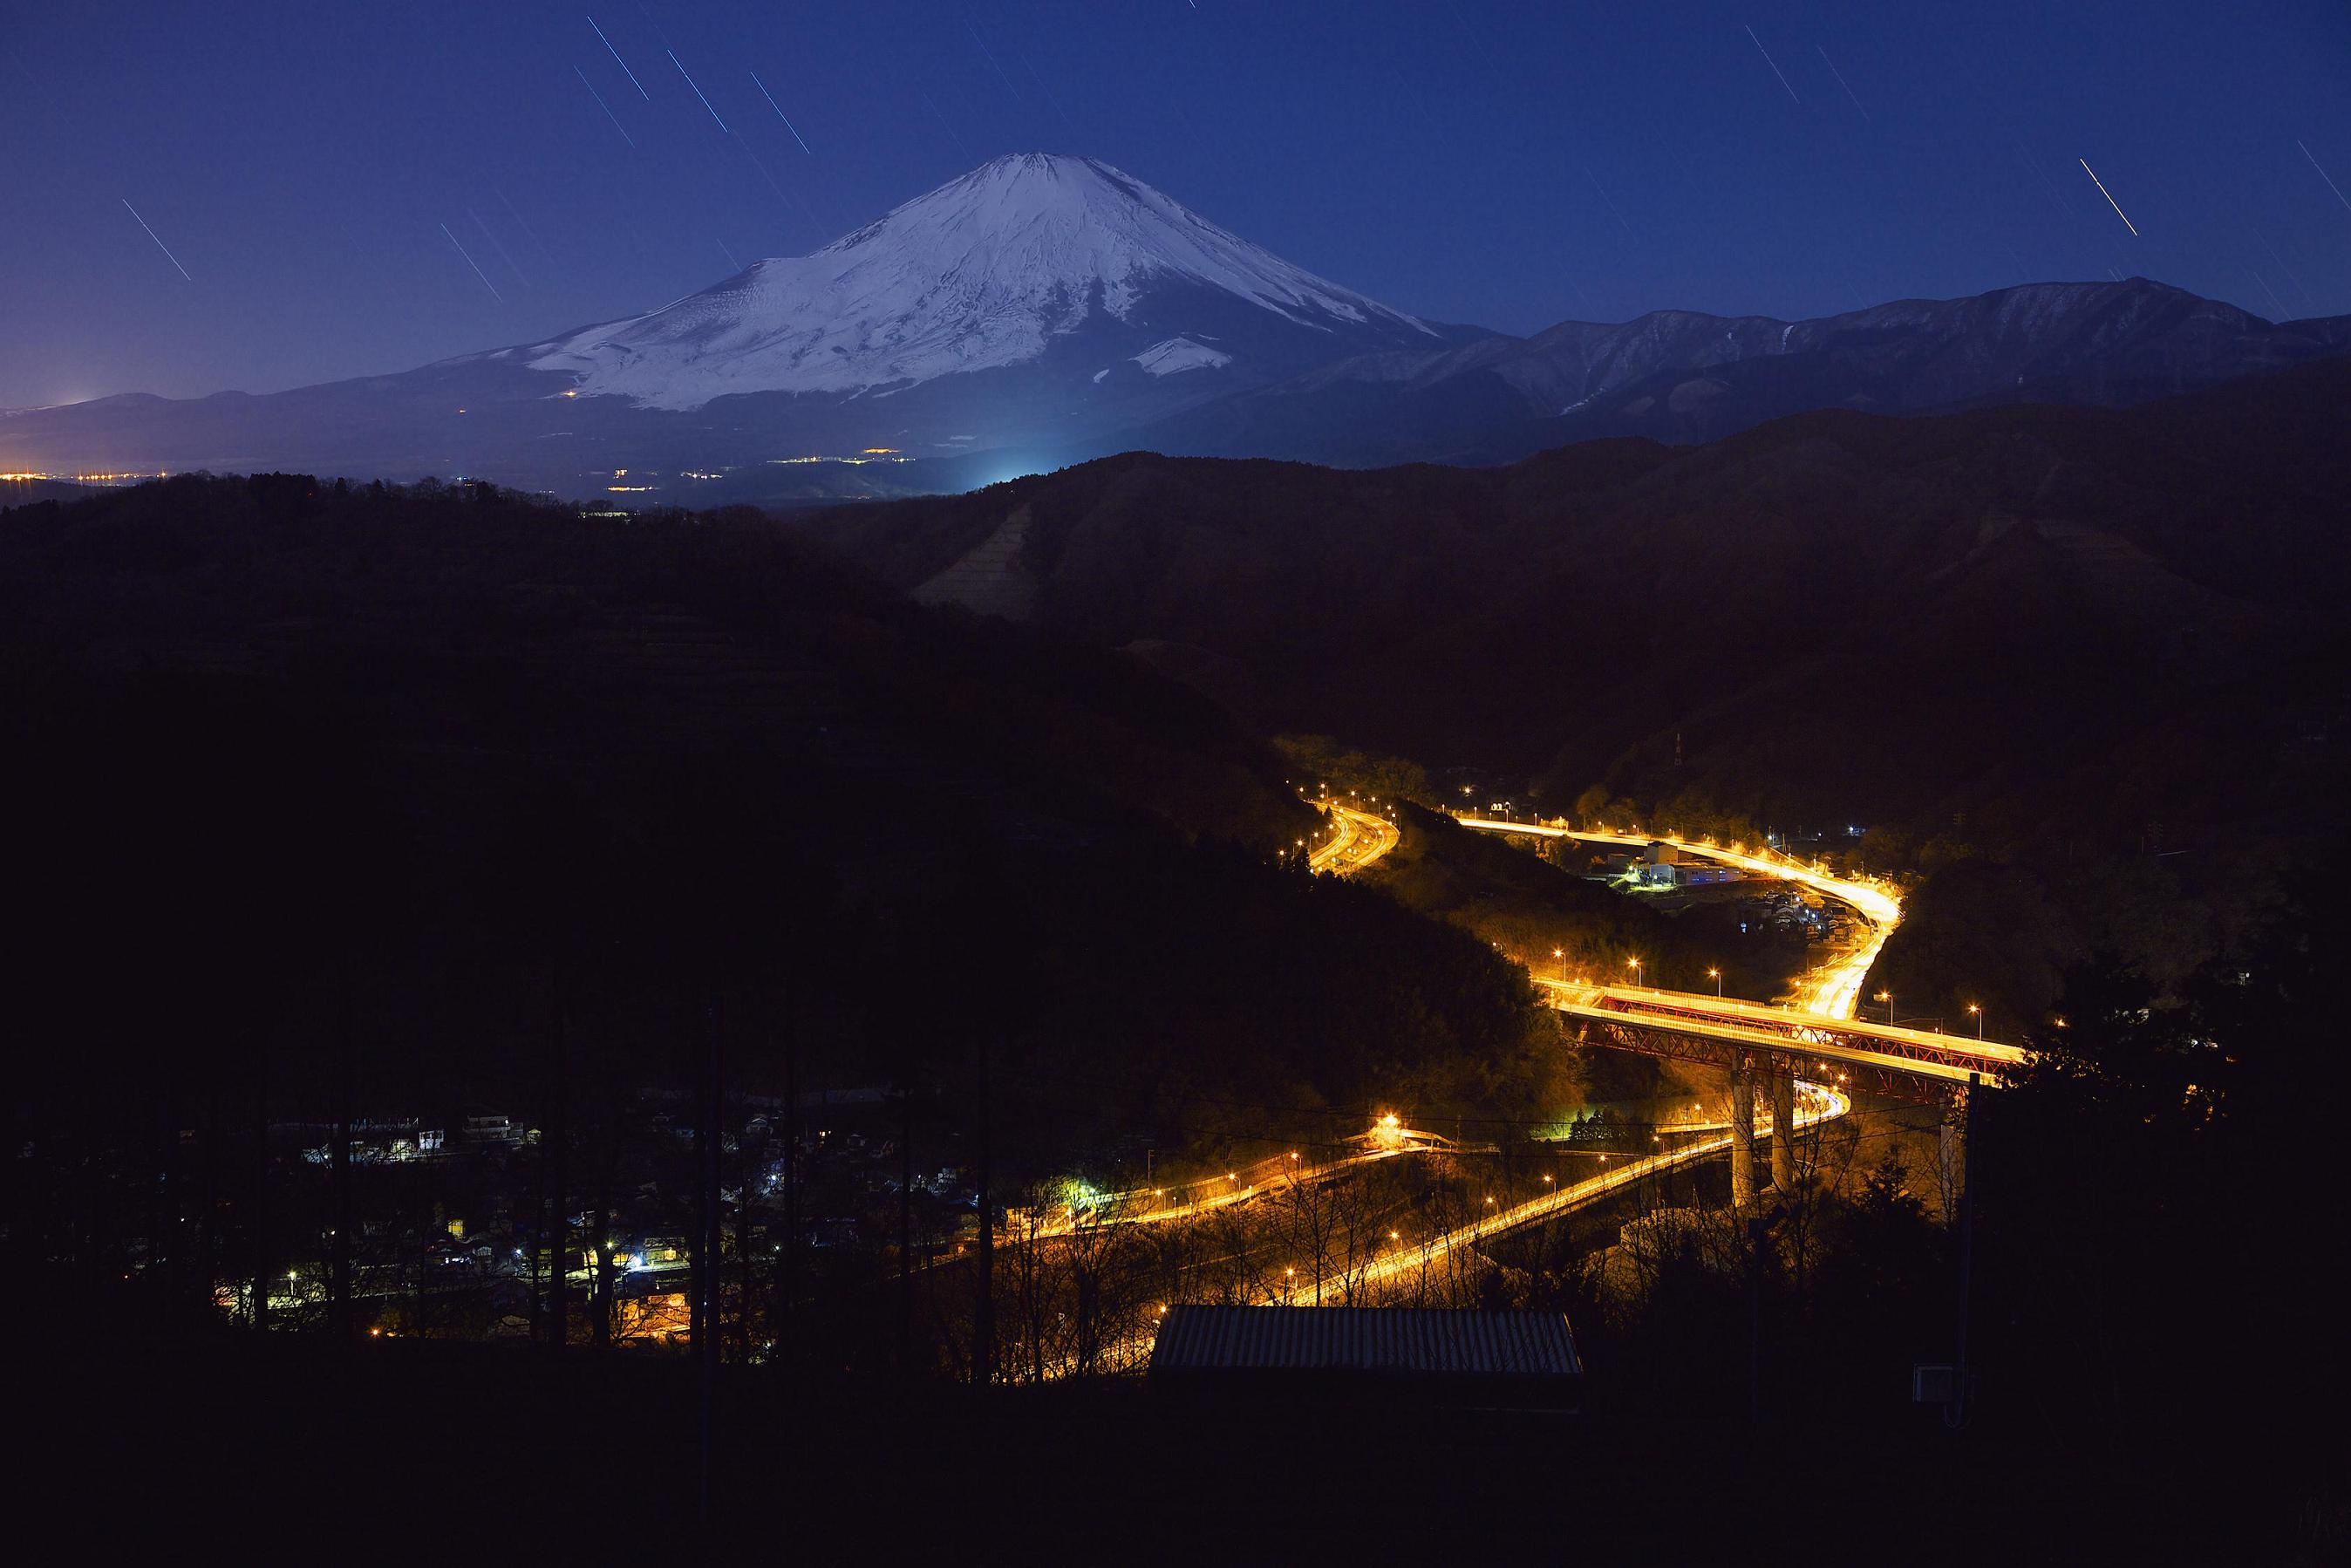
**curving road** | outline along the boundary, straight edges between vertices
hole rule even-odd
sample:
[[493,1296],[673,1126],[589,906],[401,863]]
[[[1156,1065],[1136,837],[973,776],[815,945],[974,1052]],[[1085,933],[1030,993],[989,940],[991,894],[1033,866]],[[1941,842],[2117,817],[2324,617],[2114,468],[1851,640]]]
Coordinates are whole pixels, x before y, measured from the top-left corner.
[[1315,802],[1330,818],[1333,831],[1329,840],[1310,853],[1310,863],[1314,870],[1346,875],[1363,870],[1395,848],[1400,840],[1398,825],[1378,813],[1331,800]]
[[[1311,1185],[1399,1155],[1448,1149],[1454,1145],[1439,1135],[1405,1127],[1391,1117],[1347,1142],[1363,1145],[1358,1152],[1314,1164],[1300,1164],[1296,1153],[1264,1160],[1244,1171],[1174,1186],[1102,1195],[1095,1207],[1065,1207],[1059,1216],[1040,1221],[1025,1234],[1047,1239],[1113,1225],[1147,1225],[1193,1218],[1249,1201],[1261,1194]],[[1184,1195],[1172,1204],[1164,1200],[1170,1190]]]
[[1667,833],[1623,832],[1603,829],[1578,830],[1557,819],[1550,822],[1517,822],[1462,815],[1457,818],[1464,826],[1479,831],[1640,847],[1660,842],[1683,852],[1731,864],[1749,872],[1800,884],[1852,908],[1870,928],[1868,939],[1803,977],[1792,1001],[1798,1009],[1836,1019],[1852,1019],[1857,1011],[1860,991],[1869,970],[1903,915],[1899,895],[1889,886],[1869,879],[1835,876],[1818,862],[1803,862],[1776,852],[1749,852],[1743,845],[1725,847],[1708,841],[1687,841]]
[[[1880,883],[1835,876],[1820,864],[1667,835],[1572,829],[1563,822],[1523,823],[1465,816],[1456,819],[1473,830],[1643,847],[1655,842],[1804,886],[1853,908],[1869,928],[1868,939],[1805,976],[1796,989],[1800,1010],[1668,992],[1541,980],[1564,1010],[1617,1008],[1691,1015],[1684,1027],[1784,1049],[1789,1036],[1757,1028],[1766,1019],[1783,1030],[1790,1019],[1809,1015],[1823,1024],[1852,1019],[1865,977],[1902,914],[1898,895]],[[1424,1273],[1449,1253],[1524,1227],[1573,1213],[1655,1175],[1723,1154],[1732,1144],[1729,1130],[1719,1124],[1691,1130],[1708,1134],[1397,1249],[1353,1276],[1358,1288]],[[1375,812],[1326,799],[1318,802],[1335,831],[1309,855],[1313,869],[1346,875],[1369,866],[1395,847],[1401,837],[1396,824]],[[1123,1215],[1074,1215],[1052,1224],[1061,1233],[1088,1224],[1179,1219],[1246,1200],[1262,1190],[1232,1176],[1223,1189],[1176,1205]],[[1851,1097],[1834,1083],[1800,1081],[1794,1124],[1799,1131],[1850,1113]],[[1296,1172],[1290,1179],[1312,1182],[1420,1146],[1424,1134],[1408,1134],[1399,1146],[1377,1147]],[[1316,1287],[1309,1283],[1273,1297],[1290,1305],[1312,1298]],[[1857,1052],[1823,1041],[1804,1046],[1827,1057],[1856,1056]],[[1769,1106],[1759,1106],[1759,1134],[1770,1124]],[[1873,1036],[1915,1033],[1865,1026]],[[2006,1053],[2009,1048],[1986,1047],[1983,1054]]]
[[[1653,1175],[1718,1155],[1730,1148],[1732,1138],[1728,1132],[1641,1158],[1417,1243],[1402,1246],[1353,1276],[1358,1288],[1422,1272],[1454,1249],[1573,1212]],[[1792,1119],[1798,1131],[1841,1116],[1852,1108],[1849,1096],[1833,1085],[1798,1081],[1798,1109]],[[1311,1284],[1292,1289],[1274,1298],[1279,1304],[1297,1304],[1315,1294]],[[1759,1136],[1769,1123],[1768,1107],[1759,1105]]]

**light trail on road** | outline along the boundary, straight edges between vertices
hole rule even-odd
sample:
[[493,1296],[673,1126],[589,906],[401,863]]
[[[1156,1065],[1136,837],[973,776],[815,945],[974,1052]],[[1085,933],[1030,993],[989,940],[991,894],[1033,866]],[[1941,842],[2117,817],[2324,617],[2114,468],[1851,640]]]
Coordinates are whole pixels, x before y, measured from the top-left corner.
[[1831,1061],[1953,1084],[1964,1084],[1973,1076],[1994,1082],[2025,1062],[2026,1051],[2003,1042],[1879,1024],[1778,1006],[1719,998],[1713,995],[1600,986],[1536,977],[1560,1012],[1599,1024],[1660,1029],[1680,1036],[1751,1049],[1765,1054],[1813,1058],[1824,1071]]
[[1332,820],[1333,836],[1310,853],[1310,864],[1314,870],[1346,874],[1364,870],[1395,848],[1400,841],[1400,829],[1384,816],[1329,799],[1316,802]]
[[1635,847],[1656,843],[1779,880],[1795,883],[1853,908],[1870,928],[1869,937],[1858,946],[1814,970],[1800,980],[1792,1002],[1802,1010],[1841,1019],[1855,1017],[1865,978],[1903,915],[1899,896],[1885,884],[1865,879],[1837,877],[1821,867],[1768,852],[1759,855],[1706,841],[1691,841],[1667,834],[1572,829],[1562,821],[1527,823],[1465,816],[1457,817],[1463,826],[1478,831],[1559,838]]
[[1453,1145],[1437,1134],[1399,1127],[1390,1130],[1391,1145],[1381,1146],[1379,1133],[1359,1134],[1350,1141],[1372,1144],[1363,1151],[1311,1166],[1295,1164],[1295,1157],[1259,1163],[1273,1167],[1261,1177],[1243,1182],[1238,1172],[1224,1177],[1177,1185],[1176,1190],[1216,1186],[1226,1190],[1172,1205],[1122,1212],[1116,1206],[1158,1197],[1168,1188],[1136,1189],[1103,1196],[1100,1206],[1081,1210],[1065,1205],[1062,1216],[1023,1231],[1028,1238],[1052,1239],[1111,1226],[1149,1224],[1194,1218],[1261,1197],[1318,1183],[1373,1164],[1406,1155],[1449,1150]]
[[[1405,1245],[1352,1276],[1356,1289],[1424,1270],[1453,1250],[1532,1224],[1566,1215],[1650,1176],[1729,1150],[1733,1139],[1726,1133],[1629,1162],[1625,1166],[1499,1211],[1415,1245]],[[1850,1097],[1834,1085],[1798,1081],[1800,1106],[1792,1119],[1797,1131],[1847,1114],[1851,1108]],[[1276,1304],[1296,1305],[1313,1295],[1316,1287],[1310,1283],[1276,1295]]]

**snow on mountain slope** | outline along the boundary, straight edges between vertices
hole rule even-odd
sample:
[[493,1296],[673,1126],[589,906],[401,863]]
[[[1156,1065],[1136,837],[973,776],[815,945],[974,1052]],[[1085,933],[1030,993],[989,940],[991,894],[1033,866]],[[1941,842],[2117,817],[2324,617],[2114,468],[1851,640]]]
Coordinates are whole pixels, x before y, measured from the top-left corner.
[[[1153,292],[1169,284],[1204,287],[1253,306],[1293,328],[1334,335],[1332,352],[1349,352],[1348,337],[1392,342],[1440,340],[1426,324],[1280,260],[1112,166],[1092,159],[1031,153],[998,159],[808,256],[763,260],[727,280],[643,317],[601,325],[519,351],[534,369],[569,372],[582,393],[620,395],[645,407],[684,411],[727,393],[770,392],[851,394],[903,388],[957,372],[1019,364],[1040,358],[1053,340],[1104,318],[1123,324]],[[1205,350],[1170,371],[1219,363]]]
[[1231,363],[1232,356],[1186,337],[1178,336],[1155,344],[1132,360],[1152,376],[1163,376],[1197,369],[1217,369]]

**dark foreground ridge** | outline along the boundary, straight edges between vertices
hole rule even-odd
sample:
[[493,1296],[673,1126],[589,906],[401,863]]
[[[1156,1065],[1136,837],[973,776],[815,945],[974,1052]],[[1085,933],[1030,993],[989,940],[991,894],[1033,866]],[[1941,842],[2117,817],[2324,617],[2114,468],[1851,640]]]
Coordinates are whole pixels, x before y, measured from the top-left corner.
[[[965,1391],[744,1377],[722,1387],[713,1414],[712,1537],[791,1561],[1175,1561],[1373,1550],[1434,1562],[1520,1553],[1632,1563],[1686,1563],[1744,1535],[1743,1560],[1768,1563],[2310,1562],[2311,1521],[2301,1519],[2229,1444],[2198,1456],[2191,1473],[2148,1466],[2143,1455],[2008,1437],[1957,1443],[1937,1425],[1862,1431],[1846,1425],[1753,1427],[1665,1412],[1575,1416],[1378,1401],[1176,1400],[1137,1385],[1008,1391],[980,1398]],[[46,1437],[20,1483],[94,1551],[119,1543],[423,1534],[455,1558],[538,1520],[623,1542],[685,1549],[700,1539],[696,1387],[683,1363],[576,1361],[425,1344],[359,1347],[347,1358],[300,1343],[47,1355],[18,1399]]]

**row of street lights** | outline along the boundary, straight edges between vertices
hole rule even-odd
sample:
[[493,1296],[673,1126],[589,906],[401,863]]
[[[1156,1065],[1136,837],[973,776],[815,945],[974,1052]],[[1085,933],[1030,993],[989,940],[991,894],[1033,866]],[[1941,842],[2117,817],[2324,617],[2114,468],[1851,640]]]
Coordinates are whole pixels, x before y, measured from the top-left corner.
[[[1965,1011],[1974,1019],[1977,1028],[1977,1037],[1980,1040],[1985,1038],[1985,1021],[1983,1010],[1980,1005],[1973,1002],[1965,1005]],[[1886,1024],[1894,1027],[1896,1023],[1893,995],[1890,990],[1881,989],[1873,998],[1886,1005]]]
[[[1716,981],[1718,999],[1723,997],[1723,973],[1719,967],[1709,967],[1705,972],[1707,977]],[[1560,962],[1560,982],[1566,985],[1568,977],[1563,947],[1554,946],[1552,956]],[[1635,984],[1639,985],[1645,961],[1635,955],[1626,958],[1627,967],[1635,970]]]
[[[1882,988],[1872,998],[1886,1005],[1886,1021],[1890,1027],[1896,1024],[1893,992]],[[1985,1015],[1980,1004],[1968,1003],[1965,1010],[1975,1020],[1978,1040],[1985,1039]],[[1635,987],[1641,985],[1645,970],[1645,961],[1637,956],[1627,956],[1625,965],[1633,971]],[[1719,967],[1708,967],[1704,974],[1716,982],[1718,1000],[1724,998],[1724,975]],[[1559,980],[1563,985],[1569,982],[1563,946],[1553,946],[1552,956],[1560,965]]]

